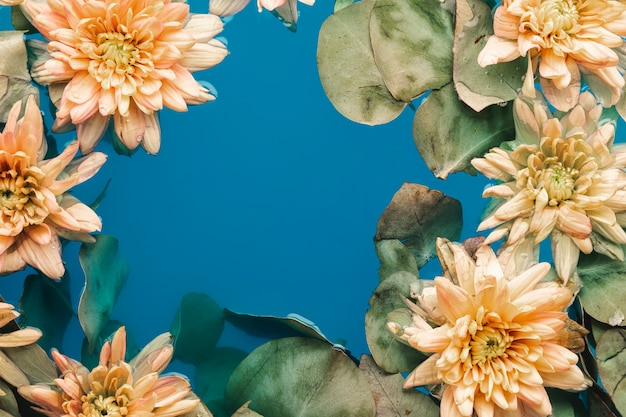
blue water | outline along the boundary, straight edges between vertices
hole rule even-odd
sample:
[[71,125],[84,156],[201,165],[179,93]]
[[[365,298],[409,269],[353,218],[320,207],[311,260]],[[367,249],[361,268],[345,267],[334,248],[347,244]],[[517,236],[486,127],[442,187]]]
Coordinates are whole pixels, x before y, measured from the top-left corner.
[[[130,158],[116,155],[108,143],[101,143],[97,149],[109,154],[109,160],[93,179],[75,188],[74,194],[86,203],[92,201],[111,178],[107,197],[97,211],[103,220],[103,232],[119,238],[121,253],[128,259],[131,272],[112,317],[125,323],[141,345],[169,328],[182,296],[189,291],[209,293],[221,306],[243,313],[284,316],[293,311],[315,322],[330,340],[342,340],[355,356],[368,351],[365,339],[364,317],[369,297],[378,283],[378,262],[372,241],[378,218],[404,181],[420,183],[462,200],[465,226],[461,238],[472,237],[485,201],[479,197],[486,179],[456,173],[444,181],[436,179],[425,166],[413,144],[411,129],[413,111],[408,107],[398,119],[384,126],[370,127],[348,121],[334,109],[322,90],[316,67],[316,47],[319,28],[334,6],[330,0],[319,0],[313,8],[301,4],[297,33],[291,33],[268,12],[258,13],[252,3],[227,24],[222,35],[227,38],[230,55],[218,66],[195,76],[213,83],[220,95],[217,100],[184,113],[162,110],[162,149],[156,157],[140,151]],[[78,244],[72,243],[63,252],[72,280],[73,303],[76,307],[84,278],[77,261]],[[17,306],[24,276],[34,272],[30,270],[0,278],[0,294]],[[81,335],[77,320],[72,319],[62,351],[79,358]],[[227,329],[222,343],[245,349],[251,341],[240,332]],[[8,8],[0,9],[2,29],[8,29]],[[192,12],[207,12],[205,2],[192,2]],[[424,276],[431,277],[441,271],[437,265],[427,267]],[[58,138],[61,144],[73,138],[70,134]]]

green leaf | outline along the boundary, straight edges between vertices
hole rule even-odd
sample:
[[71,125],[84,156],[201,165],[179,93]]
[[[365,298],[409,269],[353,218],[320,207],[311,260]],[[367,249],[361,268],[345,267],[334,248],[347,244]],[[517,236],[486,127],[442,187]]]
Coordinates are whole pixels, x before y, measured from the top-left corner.
[[274,339],[298,336],[305,336],[317,339],[332,344],[321,331],[318,326],[308,319],[297,314],[293,313],[287,315],[287,317],[282,317],[263,315],[256,315],[237,313],[224,308],[225,317],[227,321],[251,335],[259,338]]
[[354,3],[354,0],[335,0],[334,7],[334,13],[335,13],[344,8]]
[[226,386],[234,370],[244,359],[247,355],[247,353],[239,349],[228,347],[217,347],[207,360],[197,365],[194,378],[194,390],[196,393],[209,408],[216,417],[227,417],[229,414],[224,401],[224,395]]
[[6,348],[1,350],[21,371],[27,377],[29,384],[46,383],[44,384],[52,383],[52,380],[58,376],[56,367],[41,347],[36,344],[29,345],[17,348]]
[[296,32],[297,28],[298,13],[297,6],[297,0],[286,0],[283,4],[277,7],[271,11],[271,14],[279,20],[288,30],[292,32]]
[[0,48],[4,57],[9,57],[12,59],[4,59],[0,60],[0,123],[6,123],[9,111],[15,102],[22,99],[22,106],[24,106],[27,98],[30,94],[34,94],[38,100],[39,96],[38,89],[32,84],[29,72],[27,66],[27,55],[22,31],[0,31]]
[[376,417],[390,417],[409,416],[413,415],[421,417],[439,417],[440,410],[433,400],[423,393],[413,389],[403,389],[404,378],[400,373],[389,374],[378,367],[371,356],[365,354],[361,356],[359,367],[364,373],[367,379],[376,402]]
[[626,414],[626,330],[621,328],[607,330],[599,339],[596,347],[596,351],[599,374],[602,384],[612,399],[617,410],[622,414]]
[[493,23],[491,11],[488,5],[479,0],[459,0],[455,3],[457,7],[456,18],[453,74],[455,87],[460,98],[475,111],[480,111],[491,105],[510,101],[516,98],[522,86],[527,67],[527,62],[525,58],[519,58],[513,61],[501,63],[483,68],[478,64],[477,58],[493,31]]
[[170,327],[170,331],[174,336],[174,357],[186,363],[198,364],[210,358],[222,333],[224,326],[224,315],[222,309],[216,301],[206,294],[194,292],[189,292],[182,297],[180,306]]
[[621,417],[621,414],[618,413],[612,401],[604,390],[597,385],[593,385],[588,391],[589,413],[587,416],[598,417]]
[[395,339],[386,328],[387,316],[395,310],[406,307],[401,296],[410,297],[410,286],[418,283],[418,278],[413,274],[403,271],[399,271],[380,282],[369,300],[370,309],[366,312],[365,323],[366,340],[373,357],[379,367],[389,373],[406,372],[411,371],[427,358],[422,353]]
[[460,237],[462,226],[462,211],[460,202],[437,191],[422,185],[405,182],[393,197],[391,202],[379,218],[374,240],[397,239],[401,241],[408,247],[415,259],[418,269],[427,263],[429,259],[436,256],[436,237],[444,237],[454,241]]
[[24,31],[30,34],[34,33],[38,33],[38,31],[31,23],[23,12],[22,7],[18,6],[11,6],[11,22],[15,30]]
[[626,274],[626,262],[613,260],[603,255],[593,253],[589,255],[581,255],[577,271],[583,285],[579,294],[583,308],[589,315],[600,322],[609,324],[612,326],[624,324],[624,316],[626,312],[626,286],[624,286],[624,274]]
[[371,125],[383,124],[395,119],[403,110],[406,103],[397,100],[391,95],[375,62],[370,39],[370,17],[377,0],[365,0],[350,5],[329,16],[321,27],[318,42],[317,57],[318,69],[322,85],[327,96],[336,109],[345,117],[356,122]]
[[324,342],[308,338],[293,337],[270,341],[256,349],[236,368],[228,384],[226,391],[226,402],[233,411],[249,399],[251,408],[263,415],[275,417],[375,417],[375,405],[366,380],[354,363],[343,351],[334,348]]
[[380,262],[380,266],[378,272],[381,281],[396,272],[401,271],[405,271],[419,277],[417,262],[410,251],[409,248],[397,239],[383,239],[375,242],[376,252]]
[[98,337],[108,322],[118,296],[128,277],[129,267],[127,262],[118,251],[118,240],[112,236],[100,234],[92,236],[96,239],[94,243],[83,243],[79,251],[79,260],[85,275],[85,285],[79,301],[78,314],[79,321],[89,342],[89,351],[93,352]]
[[472,158],[483,156],[488,150],[504,141],[513,139],[515,135],[513,118],[510,106],[493,105],[477,113],[460,101],[452,83],[439,90],[433,91],[418,109],[415,114],[413,125],[413,135],[415,144],[420,154],[428,167],[438,178],[445,179],[450,174],[456,172],[466,172],[473,175],[475,171],[470,162]]
[[98,208],[103,201],[106,196],[107,191],[111,182],[111,179],[108,179],[103,189],[93,202],[88,206],[94,210]]
[[26,277],[22,294],[19,303],[19,309],[21,313],[20,320],[21,326],[31,326],[42,330],[42,336],[37,343],[47,352],[54,347],[58,348],[62,346],[63,337],[70,320],[75,314],[69,300],[69,274],[65,274],[63,280],[56,282],[42,275],[34,274]]
[[551,417],[574,417],[577,415],[576,410],[584,410],[584,405],[580,400],[578,393],[574,393],[554,388],[547,388],[546,390],[550,399],[550,402],[552,406],[552,412]]
[[441,87],[452,80],[452,66],[453,20],[452,16],[439,1],[423,0],[376,0],[370,20],[370,33],[375,62],[389,91],[395,99],[407,103],[428,90]]
[[7,416],[11,417],[15,417],[20,416],[19,409],[16,398],[10,386],[4,382],[5,381],[0,380],[0,391],[4,393],[4,395],[0,395],[0,411],[5,411]]

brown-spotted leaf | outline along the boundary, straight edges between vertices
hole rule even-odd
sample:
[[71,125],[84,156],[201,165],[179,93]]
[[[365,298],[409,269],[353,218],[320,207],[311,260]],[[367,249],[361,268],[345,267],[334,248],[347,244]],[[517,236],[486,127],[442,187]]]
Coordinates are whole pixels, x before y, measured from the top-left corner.
[[620,413],[626,414],[626,329],[618,328],[607,330],[598,341],[596,348],[596,354],[600,379],[604,388],[605,388]]
[[10,57],[10,59],[0,59],[0,123],[5,123],[7,120],[8,113],[14,103],[21,99],[25,104],[25,99],[31,94],[35,94],[38,98],[38,90],[31,82],[30,76],[27,66],[27,55],[22,31],[0,31],[0,48],[3,57]]
[[403,389],[404,377],[399,373],[388,373],[379,368],[376,364],[371,355],[363,354],[360,359],[359,369],[364,373],[373,395],[376,406],[376,417],[404,417],[408,416],[433,417],[438,417],[440,412],[438,406],[427,396],[421,392],[413,389]]
[[409,183],[404,183],[394,196],[391,202],[379,218],[374,241],[385,239],[397,239],[403,242],[410,250],[416,260],[419,269],[429,260],[437,254],[435,245],[437,237],[444,237],[453,240],[458,240],[462,227],[462,211],[460,202],[440,192],[419,184]]
[[527,66],[526,58],[519,58],[510,62],[501,63],[483,68],[478,64],[477,57],[485,45],[487,40],[493,33],[493,22],[490,8],[485,2],[478,0],[456,0],[457,9],[455,27],[453,76],[455,87],[460,99],[476,111],[480,111],[491,105],[510,101],[517,97],[518,91],[522,86]]

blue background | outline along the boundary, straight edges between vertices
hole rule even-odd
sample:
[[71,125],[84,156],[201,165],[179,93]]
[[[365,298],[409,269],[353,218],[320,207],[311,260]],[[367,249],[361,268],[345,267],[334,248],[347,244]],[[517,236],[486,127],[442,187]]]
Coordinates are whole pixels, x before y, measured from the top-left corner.
[[[220,97],[214,102],[191,108],[188,113],[161,111],[162,145],[159,155],[150,157],[141,150],[130,158],[116,155],[108,143],[101,143],[97,149],[109,153],[109,160],[93,179],[75,188],[74,194],[87,203],[97,196],[108,179],[113,179],[105,200],[97,211],[104,223],[103,232],[118,237],[122,254],[129,260],[131,272],[112,317],[124,322],[141,345],[169,328],[182,296],[189,291],[208,293],[222,306],[243,313],[284,316],[293,311],[315,322],[330,340],[343,340],[355,356],[368,351],[363,324],[368,300],[379,281],[373,239],[378,218],[404,181],[417,182],[461,200],[465,217],[462,238],[472,237],[485,201],[479,196],[487,180],[456,173],[444,181],[436,179],[425,166],[413,144],[411,129],[413,111],[407,107],[398,119],[386,125],[374,127],[353,123],[339,114],[325,96],[317,73],[316,51],[319,28],[333,9],[333,1],[319,0],[312,8],[299,3],[300,17],[296,34],[290,32],[268,12],[258,13],[253,3],[227,23],[222,35],[228,40],[229,56],[217,67],[195,75],[214,84]],[[72,243],[63,251],[72,277],[73,302],[76,307],[84,278],[77,261],[78,244]],[[30,270],[0,278],[0,294],[17,306],[24,276],[34,271]],[[62,352],[78,358],[82,336],[78,323],[73,319]],[[250,341],[243,333],[227,329],[222,343],[245,349]],[[206,2],[192,2],[192,12],[207,12]],[[1,8],[3,29],[8,29],[8,8]],[[423,274],[430,278],[441,271],[436,263]],[[58,142],[72,140],[72,135],[63,135]]]

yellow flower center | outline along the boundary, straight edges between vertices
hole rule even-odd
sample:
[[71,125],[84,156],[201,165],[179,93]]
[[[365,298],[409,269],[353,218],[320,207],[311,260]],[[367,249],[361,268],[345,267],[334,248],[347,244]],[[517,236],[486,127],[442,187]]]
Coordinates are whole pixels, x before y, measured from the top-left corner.
[[83,412],[78,417],[99,417],[103,416],[112,417],[120,417],[125,416],[129,413],[126,407],[120,407],[114,397],[105,397],[101,395],[97,396],[91,391],[88,395],[84,395],[81,400],[83,401],[82,408]]
[[81,24],[85,29],[89,28],[92,33],[92,39],[81,44],[80,49],[90,60],[88,67],[89,74],[98,81],[103,89],[120,89],[121,95],[132,96],[143,83],[143,79],[147,77],[154,69],[153,57],[150,51],[154,48],[153,35],[149,33],[139,34],[135,31],[131,32],[106,30],[105,25],[99,21],[94,22],[93,19],[84,19],[87,21]]
[[542,141],[540,147],[528,157],[528,166],[519,173],[518,184],[522,189],[525,185],[529,199],[536,200],[544,190],[547,195],[547,205],[552,206],[558,206],[564,202],[574,200],[578,196],[586,194],[593,182],[598,170],[598,164],[592,156],[592,151],[583,139],[571,137],[565,139],[545,137]]
[[540,36],[546,43],[545,47],[552,47],[554,43],[560,43],[568,39],[570,35],[574,35],[580,31],[581,27],[579,23],[579,14],[576,0],[544,0],[536,7],[527,10],[522,14],[520,22],[522,30],[533,32]]
[[102,33],[97,35],[96,42],[98,46],[96,52],[99,56],[102,64],[112,71],[119,74],[134,72],[134,63],[140,59],[139,51],[133,43],[128,34],[114,33]]
[[485,327],[474,335],[469,343],[471,348],[471,361],[473,365],[482,365],[486,362],[496,358],[509,356],[506,353],[513,339],[504,329],[500,329],[489,327]]
[[20,175],[13,169],[0,172],[0,211],[1,221],[4,227],[14,229],[18,234],[24,227],[42,223],[48,215],[48,211],[44,203],[44,197],[39,191],[38,180],[34,171],[24,176]]
[[546,167],[540,174],[543,185],[547,192],[549,200],[548,204],[551,206],[557,206],[562,202],[570,199],[574,192],[575,180],[579,172],[575,169],[570,167],[564,167],[560,162],[556,161],[553,165]]

